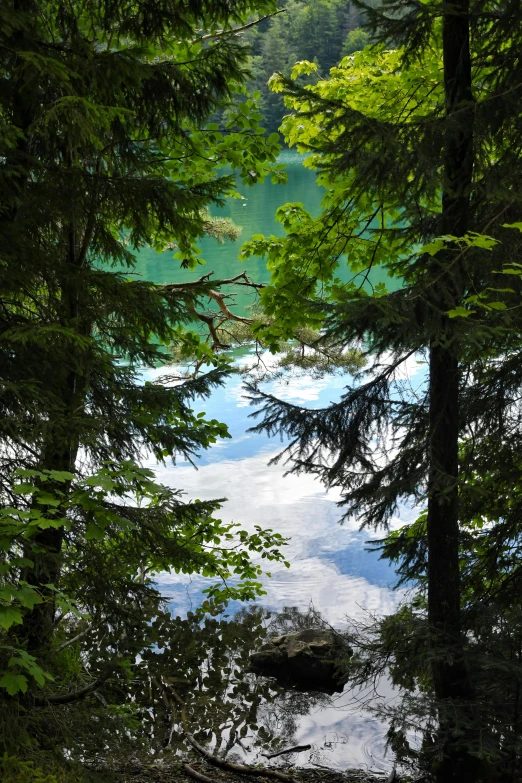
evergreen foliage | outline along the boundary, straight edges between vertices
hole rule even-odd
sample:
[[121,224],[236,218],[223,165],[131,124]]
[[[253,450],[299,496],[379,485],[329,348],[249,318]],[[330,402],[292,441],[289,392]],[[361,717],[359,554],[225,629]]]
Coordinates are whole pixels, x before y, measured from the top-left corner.
[[[341,488],[344,512],[373,527],[384,526],[404,499],[427,506],[419,522],[384,542],[384,554],[401,563],[406,577],[417,584],[419,593],[412,605],[380,624],[370,642],[361,642],[362,678],[389,665],[405,697],[390,735],[396,750],[416,758],[439,781],[519,780],[521,772],[519,699],[520,677],[518,599],[510,590],[519,580],[516,558],[521,533],[507,489],[519,486],[520,374],[520,188],[520,7],[515,3],[430,3],[402,2],[384,2],[382,9],[365,8],[376,45],[346,57],[327,79],[303,87],[295,79],[317,72],[315,63],[298,63],[289,79],[281,75],[270,81],[291,111],[282,124],[286,142],[309,154],[305,163],[318,171],[318,181],[326,190],[322,214],[315,219],[298,204],[288,204],[277,212],[287,236],[253,239],[242,252],[267,256],[273,283],[262,292],[262,302],[272,323],[263,336],[275,347],[298,325],[324,328],[326,338],[343,346],[366,340],[369,367],[357,375],[338,402],[320,410],[309,410],[250,388],[262,419],[254,430],[282,434],[290,441],[283,455],[293,471],[317,474],[328,486]],[[367,291],[368,272],[381,264],[391,277],[390,284]],[[416,358],[427,363],[423,380],[412,387],[403,369]],[[408,748],[404,729],[414,726],[425,732],[421,755]],[[353,275],[348,283],[337,271],[345,262]]]
[[[136,691],[147,689],[146,652],[169,644],[171,617],[152,580],[160,570],[202,574],[217,579],[207,598],[217,602],[259,595],[261,569],[252,557],[281,560],[280,536],[258,529],[252,534],[221,523],[214,515],[221,502],[185,502],[179,492],[156,484],[151,473],[138,466],[143,458],[195,460],[199,451],[228,436],[226,425],[194,412],[193,400],[206,397],[230,373],[230,366],[201,349],[208,372],[182,384],[146,380],[145,370],[166,361],[168,344],[182,332],[188,341],[200,301],[225,284],[208,275],[195,282],[158,286],[133,274],[136,252],[147,246],[162,252],[176,249],[171,263],[194,269],[200,261],[196,241],[206,233],[220,239],[236,234],[236,227],[210,220],[207,207],[234,193],[234,178],[222,170],[229,165],[239,171],[245,183],[283,174],[274,164],[279,145],[259,127],[257,105],[243,93],[248,51],[234,31],[252,13],[272,12],[273,2],[242,0],[60,3],[53,0],[11,0],[0,7],[1,120],[0,159],[0,629],[1,752],[16,753],[24,746],[69,756],[99,727],[92,739],[101,749],[137,733],[141,719],[135,710]],[[233,118],[224,133],[207,121],[212,113],[226,106]]]

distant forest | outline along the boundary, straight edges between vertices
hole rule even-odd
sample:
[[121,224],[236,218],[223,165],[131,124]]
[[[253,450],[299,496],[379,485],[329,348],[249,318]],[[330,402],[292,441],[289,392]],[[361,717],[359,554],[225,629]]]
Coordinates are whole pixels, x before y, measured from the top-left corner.
[[363,48],[368,42],[368,35],[361,27],[364,21],[363,13],[347,0],[279,0],[279,6],[286,10],[273,18],[250,29],[247,34],[252,48],[251,69],[252,77],[248,83],[249,91],[260,91],[262,98],[263,124],[269,132],[277,131],[286,111],[281,94],[271,92],[267,86],[268,78],[277,71],[289,76],[293,65],[300,60],[311,60],[319,65],[319,78],[327,76],[330,68],[337,64],[341,58]]

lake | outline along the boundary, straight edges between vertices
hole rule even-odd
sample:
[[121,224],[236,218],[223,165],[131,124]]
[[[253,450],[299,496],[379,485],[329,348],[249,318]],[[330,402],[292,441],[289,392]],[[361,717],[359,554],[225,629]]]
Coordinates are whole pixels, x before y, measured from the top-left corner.
[[[241,377],[235,376],[198,409],[228,424],[232,439],[221,441],[201,456],[197,470],[185,463],[155,467],[159,481],[185,490],[189,497],[204,499],[228,497],[220,515],[226,520],[239,522],[250,531],[256,525],[270,527],[291,539],[285,553],[292,567],[271,566],[272,577],[264,580],[263,605],[278,613],[288,606],[306,612],[312,604],[327,622],[340,629],[347,626],[347,618],[362,618],[369,613],[380,615],[392,612],[400,597],[392,588],[395,576],[391,567],[365,548],[369,538],[382,536],[359,530],[358,519],[350,519],[341,526],[336,494],[329,493],[311,476],[284,476],[285,465],[269,466],[270,458],[279,452],[281,443],[249,432],[251,409],[243,395]],[[312,172],[303,168],[299,154],[285,151],[280,158],[287,165],[288,183],[283,186],[267,182],[241,190],[247,201],[233,200],[213,213],[231,217],[243,229],[239,242],[220,245],[207,238],[200,243],[207,265],[194,273],[181,269],[170,253],[141,252],[138,273],[158,283],[188,280],[210,270],[220,277],[230,277],[245,271],[256,281],[267,281],[267,273],[260,258],[243,263],[237,259],[238,248],[254,233],[283,233],[273,217],[278,206],[289,201],[301,201],[314,214],[318,214],[322,197]],[[359,696],[349,691],[306,709],[295,725],[294,744],[312,744],[312,751],[300,754],[296,761],[340,768],[355,767],[388,770],[392,760],[384,758],[384,724],[360,709]],[[267,388],[282,397],[307,406],[323,406],[339,397],[348,379],[340,376],[319,380],[304,376],[287,383],[280,381]],[[164,573],[158,580],[164,594],[168,597],[174,614],[182,616],[198,605],[206,580]],[[415,516],[413,510],[403,507],[392,525],[399,525]],[[260,761],[258,749],[247,752],[241,744],[240,752],[250,762]],[[382,699],[393,698],[387,683],[383,683]],[[419,370],[413,361],[408,371],[413,375]],[[157,369],[148,376],[161,375],[165,370]]]

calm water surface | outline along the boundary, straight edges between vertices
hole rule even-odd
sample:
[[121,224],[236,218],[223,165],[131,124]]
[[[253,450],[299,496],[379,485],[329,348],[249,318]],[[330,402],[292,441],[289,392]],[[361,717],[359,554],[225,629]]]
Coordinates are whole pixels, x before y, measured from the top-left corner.
[[[350,617],[390,613],[400,597],[392,589],[395,575],[388,564],[366,550],[365,544],[372,534],[360,531],[356,518],[339,525],[341,513],[335,502],[339,499],[310,477],[284,477],[284,465],[269,466],[268,461],[280,450],[280,442],[248,433],[250,408],[244,397],[240,377],[235,377],[197,408],[228,424],[232,438],[221,442],[201,456],[197,472],[188,463],[156,467],[159,480],[171,486],[184,489],[190,497],[204,499],[228,497],[221,514],[224,520],[238,522],[251,531],[255,525],[272,528],[291,539],[285,553],[292,567],[271,566],[272,578],[264,580],[265,595],[261,603],[275,611],[293,605],[306,612],[311,603],[330,624],[342,628]],[[236,258],[239,247],[254,233],[283,233],[274,219],[276,208],[287,201],[301,201],[313,213],[318,213],[323,192],[316,186],[313,172],[303,169],[298,154],[284,152],[282,157],[288,168],[289,182],[284,186],[265,183],[243,189],[247,201],[232,200],[218,213],[230,217],[243,228],[238,243],[219,245],[208,238],[200,243],[207,264],[201,271],[212,271],[220,277],[230,277],[245,270],[255,281],[267,280],[267,273],[260,258],[243,263]],[[384,758],[384,725],[361,710],[353,693],[346,692],[300,718],[295,735],[297,744],[313,744],[312,752],[299,755],[298,762],[341,767],[357,766],[386,770],[391,760]],[[338,398],[347,379],[339,377],[317,381],[305,376],[286,384],[273,384],[270,390],[294,402],[318,407]],[[175,614],[182,614],[198,605],[206,580],[162,574],[159,582]],[[166,253],[161,255],[150,251],[141,253],[139,271],[146,278],[162,283],[183,280],[200,274],[179,270],[179,263]],[[413,512],[405,507],[391,524],[398,525],[412,517]],[[389,689],[383,684],[383,697],[390,697]]]

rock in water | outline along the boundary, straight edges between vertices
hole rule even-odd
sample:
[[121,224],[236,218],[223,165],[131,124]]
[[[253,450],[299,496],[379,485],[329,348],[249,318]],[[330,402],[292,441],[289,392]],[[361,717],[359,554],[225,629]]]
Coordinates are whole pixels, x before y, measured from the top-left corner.
[[298,632],[272,638],[257,651],[250,655],[250,671],[257,674],[276,678],[281,684],[307,691],[319,691],[327,693],[341,692],[348,679],[346,661],[352,654],[352,650],[341,636],[330,630],[306,629]]

